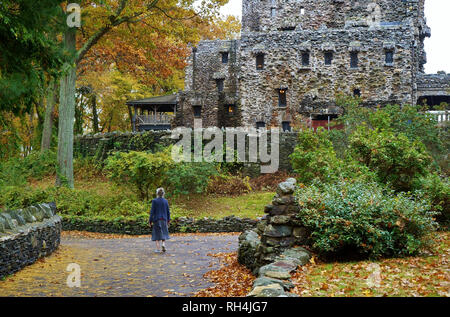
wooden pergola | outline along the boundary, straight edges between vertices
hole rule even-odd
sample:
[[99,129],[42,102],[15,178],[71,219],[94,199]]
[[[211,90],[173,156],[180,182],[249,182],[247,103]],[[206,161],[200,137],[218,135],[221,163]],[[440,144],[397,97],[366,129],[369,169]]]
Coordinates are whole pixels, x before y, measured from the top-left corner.
[[177,97],[176,93],[171,95],[161,96],[142,99],[141,100],[129,101],[125,104],[128,106],[131,122],[133,132],[139,131],[158,130],[166,130],[171,129],[171,120],[176,116]]

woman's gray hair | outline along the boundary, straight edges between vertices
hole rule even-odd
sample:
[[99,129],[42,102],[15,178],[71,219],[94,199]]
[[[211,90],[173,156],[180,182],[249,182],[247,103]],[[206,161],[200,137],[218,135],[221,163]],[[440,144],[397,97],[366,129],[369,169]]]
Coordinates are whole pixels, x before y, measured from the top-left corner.
[[165,194],[164,188],[158,188],[156,191],[156,195],[159,197],[163,197]]

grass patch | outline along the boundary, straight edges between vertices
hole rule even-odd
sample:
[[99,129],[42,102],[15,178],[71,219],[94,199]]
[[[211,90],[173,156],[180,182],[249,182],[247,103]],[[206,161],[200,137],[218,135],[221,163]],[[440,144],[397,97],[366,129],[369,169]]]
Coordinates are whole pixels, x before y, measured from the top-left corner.
[[448,273],[448,265],[450,258],[450,232],[441,232],[435,238],[436,244],[432,253],[428,252],[417,257],[389,258],[378,261],[343,262],[325,263],[313,259],[310,263],[303,267],[293,274],[293,281],[295,285],[293,292],[301,296],[338,296],[342,297],[351,296],[421,296],[441,296],[450,296],[450,277]]
[[[122,216],[126,218],[136,216],[147,215],[150,209],[150,202],[139,200],[135,193],[127,186],[117,186],[103,177],[97,177],[89,179],[80,178],[76,180],[74,192],[56,195],[56,205],[64,209],[60,213],[71,215],[93,217],[99,217],[110,219]],[[257,191],[236,196],[194,195],[182,196],[175,198],[168,197],[171,210],[172,217],[190,217],[197,218],[209,217],[217,219],[233,215],[238,217],[255,219],[264,215],[264,206],[270,203],[275,193],[266,191]],[[54,185],[54,176],[49,176],[38,180],[32,180],[30,184],[34,190],[51,189]]]

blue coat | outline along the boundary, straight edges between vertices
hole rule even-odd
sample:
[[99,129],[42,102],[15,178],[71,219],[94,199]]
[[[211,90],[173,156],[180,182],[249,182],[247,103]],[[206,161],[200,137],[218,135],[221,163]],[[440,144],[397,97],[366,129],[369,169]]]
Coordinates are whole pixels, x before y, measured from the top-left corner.
[[163,219],[167,221],[170,221],[170,211],[168,202],[165,198],[159,197],[152,200],[152,206],[151,208],[149,222],[154,222],[158,220]]

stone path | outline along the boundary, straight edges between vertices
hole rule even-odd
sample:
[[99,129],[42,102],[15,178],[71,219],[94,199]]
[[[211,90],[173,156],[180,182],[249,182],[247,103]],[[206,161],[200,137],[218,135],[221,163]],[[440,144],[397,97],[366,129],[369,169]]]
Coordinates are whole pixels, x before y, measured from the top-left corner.
[[[153,252],[154,246],[149,237],[110,239],[95,239],[75,237],[68,237],[62,238],[60,248],[49,257],[42,259],[3,281],[0,281],[0,296],[189,296],[199,290],[211,286],[210,282],[203,278],[203,274],[219,267],[218,259],[208,255],[221,252],[232,252],[238,249],[238,235],[226,235],[191,235],[173,236],[167,244],[168,252],[164,254],[157,254]],[[81,288],[71,288],[67,286],[66,281],[70,273],[65,270],[70,263],[78,263],[81,268]]]

